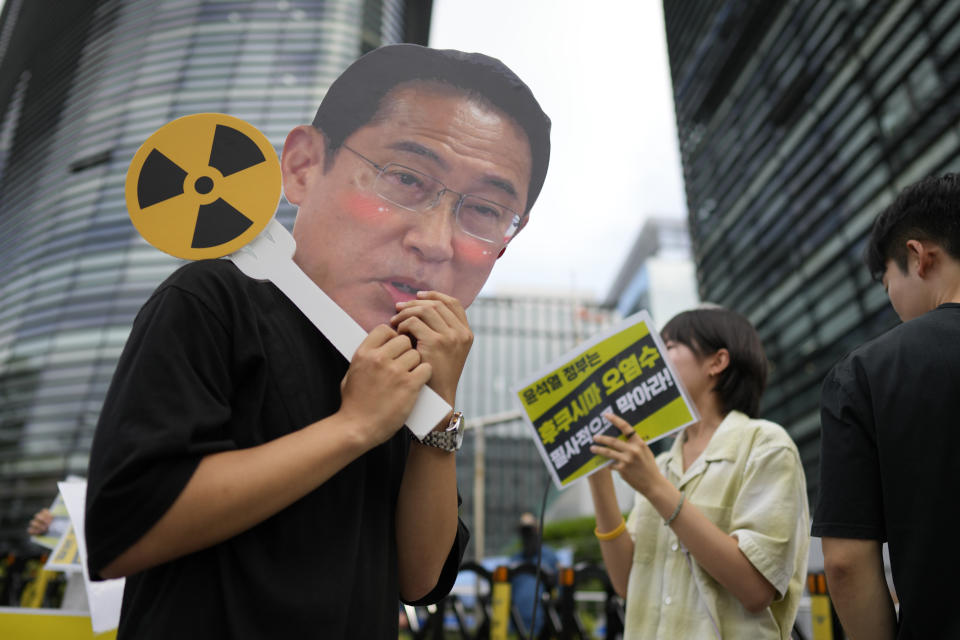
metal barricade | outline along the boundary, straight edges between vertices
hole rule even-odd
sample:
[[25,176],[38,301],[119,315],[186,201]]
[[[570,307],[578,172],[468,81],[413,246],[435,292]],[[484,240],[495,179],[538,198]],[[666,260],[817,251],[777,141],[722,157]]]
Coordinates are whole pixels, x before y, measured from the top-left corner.
[[[513,566],[509,572],[509,581],[513,584],[515,576],[528,575],[540,578],[536,596],[540,595],[536,609],[536,619],[543,619],[543,625],[536,637],[543,640],[558,637],[562,626],[556,606],[556,601],[553,594],[556,586],[556,574],[550,570],[539,568],[533,563],[528,562]],[[522,614],[515,602],[511,602],[510,611],[510,618],[514,627],[522,638],[531,638],[531,629],[527,628]]]
[[[452,593],[435,605],[420,608],[404,605],[404,611],[413,640],[442,640],[451,636],[444,630],[448,612],[454,617],[459,635],[463,640],[488,640],[491,636],[491,596],[493,592],[493,574],[477,562],[469,561],[461,565],[460,572],[475,573],[477,582],[475,592],[470,596],[476,599],[473,609],[476,618],[472,630],[468,619],[469,617],[464,604],[464,595]],[[418,609],[425,614],[425,619],[421,625]]]
[[561,622],[561,631],[557,636],[562,640],[585,640],[590,637],[582,621],[576,602],[576,594],[579,587],[592,580],[599,580],[604,589],[604,606],[605,626],[604,639],[615,640],[622,637],[624,626],[624,603],[614,590],[605,569],[593,563],[580,563],[572,569],[561,569],[560,574],[560,586],[558,597]]
[[[510,583],[519,575],[537,576],[537,567],[532,563],[502,566],[491,572],[472,560],[461,567],[461,572],[475,573],[476,583],[472,593],[454,592],[442,601],[429,607],[404,607],[413,640],[436,640],[455,637],[465,640],[497,640],[508,637],[509,622],[520,638],[528,638],[529,634],[520,611],[510,597]],[[624,621],[623,600],[615,593],[603,567],[592,563],[580,563],[573,568],[562,568],[556,573],[540,568],[540,597],[537,618],[543,622],[536,639],[584,640],[597,637],[591,634],[580,613],[585,601],[602,602],[604,623],[603,639],[616,640],[622,637]],[[583,591],[585,585],[598,581],[602,584],[603,591]],[[497,594],[506,599],[499,611],[496,605]]]

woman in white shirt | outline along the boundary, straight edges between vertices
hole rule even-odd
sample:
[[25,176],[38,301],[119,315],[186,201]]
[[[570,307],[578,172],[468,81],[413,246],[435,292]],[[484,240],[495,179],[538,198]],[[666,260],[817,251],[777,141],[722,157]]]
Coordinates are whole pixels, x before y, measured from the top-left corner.
[[[804,583],[809,539],[809,519],[805,479],[796,446],[781,426],[755,418],[766,379],[767,364],[759,337],[747,320],[733,311],[719,308],[702,308],[678,314],[660,331],[675,370],[702,417],[677,436],[670,450],[656,457],[626,421],[610,413],[607,417],[625,434],[619,438],[595,436],[594,453],[610,458],[614,463],[589,477],[596,514],[596,533],[613,586],[626,601],[626,638],[789,638]],[[624,520],[616,500],[611,470],[616,471],[638,493],[629,520]]]

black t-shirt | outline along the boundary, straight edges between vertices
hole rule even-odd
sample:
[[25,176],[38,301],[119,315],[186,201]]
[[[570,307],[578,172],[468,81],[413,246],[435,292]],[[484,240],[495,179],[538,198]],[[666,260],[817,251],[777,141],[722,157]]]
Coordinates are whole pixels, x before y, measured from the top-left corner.
[[[90,574],[94,576],[147,531],[175,501],[203,457],[211,453],[257,446],[331,415],[340,407],[339,385],[349,363],[274,285],[249,279],[226,260],[189,263],[163,283],[140,311],[117,368],[100,417],[90,459],[86,519]],[[226,541],[127,578],[119,636],[123,638],[397,638],[398,604],[397,559],[394,519],[398,492],[412,435],[404,428],[396,436],[351,463],[317,489],[266,520]],[[469,536],[462,523],[436,589],[420,602],[436,601],[450,590]]]
[[898,638],[960,638],[960,617],[953,615],[960,572],[956,501],[960,491],[960,304],[945,304],[918,318],[903,324],[852,352],[837,364],[825,380],[822,392],[821,484],[812,533],[817,536],[880,540],[889,542],[892,573],[900,604]]

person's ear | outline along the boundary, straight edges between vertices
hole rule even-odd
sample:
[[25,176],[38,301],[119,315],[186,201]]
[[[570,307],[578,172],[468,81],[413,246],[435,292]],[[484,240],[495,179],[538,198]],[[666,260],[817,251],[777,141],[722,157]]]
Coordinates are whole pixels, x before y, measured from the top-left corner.
[[730,365],[730,358],[729,351],[725,348],[721,348],[709,356],[709,367],[708,372],[710,376],[716,376],[723,372]]
[[290,204],[300,205],[308,189],[311,172],[316,168],[322,168],[325,156],[325,140],[323,134],[310,125],[301,125],[290,131],[286,138],[281,156],[281,167],[284,196]]
[[939,248],[936,244],[913,239],[911,239],[906,242],[907,254],[908,272],[911,264],[917,264],[917,277],[924,278],[929,276],[931,271],[935,266],[938,255]]

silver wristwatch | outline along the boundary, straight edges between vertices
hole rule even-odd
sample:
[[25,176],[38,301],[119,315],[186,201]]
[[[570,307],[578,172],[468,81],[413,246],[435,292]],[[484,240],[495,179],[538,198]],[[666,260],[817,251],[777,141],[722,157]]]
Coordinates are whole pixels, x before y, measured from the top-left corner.
[[449,452],[455,452],[461,448],[463,437],[464,425],[463,412],[457,411],[452,414],[446,429],[442,431],[432,431],[425,436],[420,443],[439,448]]

